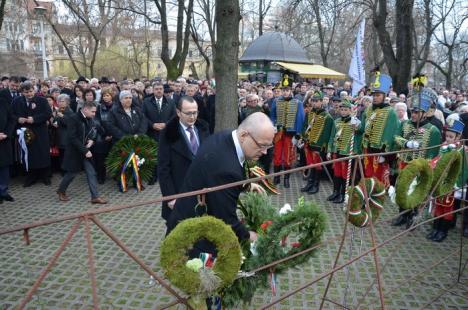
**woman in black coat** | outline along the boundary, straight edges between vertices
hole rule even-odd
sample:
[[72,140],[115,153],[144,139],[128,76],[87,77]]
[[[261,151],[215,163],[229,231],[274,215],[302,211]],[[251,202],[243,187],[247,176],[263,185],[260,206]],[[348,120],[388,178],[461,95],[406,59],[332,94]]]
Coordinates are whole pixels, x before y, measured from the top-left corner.
[[113,143],[119,140],[126,135],[141,135],[146,133],[147,129],[147,120],[141,111],[132,104],[132,95],[130,91],[122,91],[119,95],[120,104],[116,104],[112,109],[109,116],[109,122],[107,125],[107,129],[112,137]]
[[57,124],[57,134],[58,138],[57,140],[57,144],[59,151],[59,159],[60,167],[62,166],[65,150],[67,143],[67,125],[69,117],[74,114],[73,110],[70,108],[71,100],[70,96],[66,94],[62,94],[57,97],[58,110],[54,119]]
[[114,105],[113,98],[113,92],[111,88],[103,88],[101,94],[101,99],[100,103],[97,108],[96,115],[94,119],[94,123],[96,124],[97,132],[97,137],[95,145],[92,147],[92,151],[94,159],[95,166],[97,174],[98,183],[101,184],[105,183],[106,173],[105,160],[111,148],[112,144],[112,136],[108,130],[108,124],[111,111]]

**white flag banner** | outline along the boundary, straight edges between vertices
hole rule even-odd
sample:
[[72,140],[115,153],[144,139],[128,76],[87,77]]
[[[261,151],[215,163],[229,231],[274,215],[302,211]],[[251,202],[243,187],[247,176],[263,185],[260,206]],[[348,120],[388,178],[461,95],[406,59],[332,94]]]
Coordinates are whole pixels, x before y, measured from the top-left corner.
[[357,95],[360,89],[366,85],[365,76],[365,68],[364,66],[365,62],[364,55],[364,51],[362,47],[364,41],[365,23],[365,19],[363,19],[359,28],[356,38],[355,46],[353,51],[351,63],[348,74],[353,80],[352,95],[353,97]]

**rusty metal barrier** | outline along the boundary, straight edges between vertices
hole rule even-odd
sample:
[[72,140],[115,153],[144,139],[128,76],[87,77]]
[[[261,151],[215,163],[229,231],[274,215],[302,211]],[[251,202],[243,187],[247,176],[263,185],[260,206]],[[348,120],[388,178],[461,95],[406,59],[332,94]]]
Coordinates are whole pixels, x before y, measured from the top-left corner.
[[[409,152],[414,152],[414,150],[405,150],[392,152],[354,155],[275,173],[265,176],[180,194],[163,197],[131,205],[120,205],[95,209],[22,225],[15,226],[0,230],[0,235],[9,234],[22,231],[26,245],[30,244],[29,231],[34,228],[63,222],[76,220],[60,245],[40,274],[19,305],[19,309],[23,309],[33,296],[46,276],[52,269],[79,228],[83,223],[88,259],[88,270],[92,292],[93,308],[99,310],[99,300],[97,294],[97,288],[95,264],[90,223],[97,226],[133,260],[150,275],[176,299],[159,309],[165,309],[178,304],[184,304],[187,308],[191,309],[186,297],[182,297],[172,286],[159,276],[134,253],[107,227],[96,217],[101,214],[139,207],[190,196],[200,195],[273,177],[300,171],[337,162],[354,160],[354,167],[351,187],[355,185],[355,178],[358,168],[361,175],[364,175],[362,159],[366,157],[377,156],[384,156]],[[321,300],[320,310],[324,307],[325,302],[329,302],[344,309],[349,308],[327,297],[334,273],[352,264],[368,254],[372,254],[373,259],[376,270],[376,279],[369,286],[359,301],[356,309],[360,308],[371,289],[377,284],[379,293],[381,309],[385,309],[385,300],[382,279],[382,274],[391,258],[382,267],[379,260],[378,250],[393,241],[404,236],[419,226],[429,223],[446,215],[464,212],[468,212],[467,200],[463,198],[461,207],[443,215],[429,219],[419,223],[414,222],[411,227],[380,243],[376,242],[375,227],[371,219],[369,223],[372,247],[340,265],[338,263],[347,235],[347,229],[350,201],[348,201],[347,211],[344,217],[343,234],[329,238],[311,247],[293,255],[249,271],[254,273],[271,268],[276,265],[324,246],[340,240],[339,246],[332,269],[318,276],[313,280],[298,287],[274,299],[270,303],[263,305],[260,309],[267,309],[277,304],[283,300],[298,293],[323,279],[328,277],[327,285]],[[459,248],[405,282],[416,280],[425,271],[441,264],[448,257],[458,253],[459,262],[457,280],[449,289],[440,289],[443,291],[430,302],[434,302],[445,294],[452,293],[450,289],[460,283],[461,276],[468,262],[463,263],[463,236],[461,236]],[[425,208],[428,202],[438,197],[432,197],[434,187],[426,200],[417,207],[420,211]],[[364,193],[366,210],[370,215],[369,199],[366,187]],[[428,148],[421,148],[417,150],[426,150],[439,147],[435,146]],[[466,165],[466,157],[464,153],[462,166]],[[398,214],[395,218],[410,211],[406,210]],[[444,174],[450,165],[449,163],[444,170]],[[441,182],[440,178],[435,186]],[[465,191],[468,186],[464,186]],[[462,223],[462,233],[464,228]]]

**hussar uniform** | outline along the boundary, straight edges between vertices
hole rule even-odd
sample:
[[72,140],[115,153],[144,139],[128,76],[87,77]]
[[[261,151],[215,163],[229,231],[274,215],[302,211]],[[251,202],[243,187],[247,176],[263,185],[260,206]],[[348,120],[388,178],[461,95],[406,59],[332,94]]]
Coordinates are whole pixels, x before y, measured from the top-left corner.
[[[328,144],[334,125],[334,121],[330,114],[323,108],[317,109],[313,108],[310,112],[307,113],[302,137],[305,142],[304,147],[307,165],[322,163],[322,156],[326,153]],[[308,179],[307,185],[300,190],[303,192],[308,192],[309,194],[313,194],[317,193],[319,189],[320,177],[319,173],[322,169],[322,166],[318,166],[310,169]],[[312,100],[323,100],[323,96],[322,92],[318,91],[313,94]]]
[[[304,112],[302,102],[292,97],[288,98],[281,96],[273,101],[270,114],[272,122],[277,128],[277,132],[274,139],[274,172],[280,172],[282,167],[285,170],[290,169],[295,160],[296,155],[295,148],[292,142],[293,137],[301,133],[304,121]],[[289,188],[289,174],[284,176],[284,186]],[[279,183],[279,177],[275,177],[275,184]]]
[[[360,121],[351,115],[346,117],[340,117],[335,120],[334,127],[330,136],[330,140],[328,144],[328,152],[332,159],[337,159],[350,156],[357,153],[358,147],[358,143],[357,136],[354,128],[359,125]],[[349,165],[349,161],[347,160],[333,163],[333,172],[334,176],[333,181],[333,193],[326,199],[335,203],[340,203],[344,202],[346,187],[346,182],[348,177]],[[346,107],[352,109],[352,103],[348,100],[344,100],[340,105],[340,107]]]
[[[367,108],[363,114],[361,127],[358,133],[362,134],[362,147],[364,154],[369,155],[364,158],[364,176],[367,178],[374,177],[383,183],[387,188],[390,184],[389,178],[390,174],[390,167],[387,159],[382,156],[371,156],[372,154],[394,151],[394,137],[397,133],[399,127],[398,118],[394,109],[389,105],[385,103],[377,104],[373,103],[373,105]],[[392,82],[390,76],[378,73],[377,71],[374,83],[372,83],[372,93],[379,92],[387,95]]]

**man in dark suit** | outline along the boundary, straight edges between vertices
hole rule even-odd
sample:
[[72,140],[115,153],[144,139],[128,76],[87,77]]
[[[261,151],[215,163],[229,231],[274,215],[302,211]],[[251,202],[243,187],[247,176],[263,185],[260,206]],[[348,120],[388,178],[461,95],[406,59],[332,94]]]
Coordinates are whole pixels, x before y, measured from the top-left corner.
[[[189,97],[182,97],[176,105],[176,110],[177,116],[171,119],[166,126],[161,132],[158,148],[158,172],[160,188],[163,196],[167,196],[176,194],[180,192],[186,174],[191,163],[197,152],[199,147],[209,135],[209,130],[208,125],[205,121],[197,119],[198,111],[198,106],[195,100]],[[164,202],[162,206],[162,217],[167,221],[176,200]]]
[[52,116],[52,111],[46,99],[40,96],[35,96],[35,89],[31,82],[27,81],[22,83],[20,89],[23,96],[16,97],[12,103],[13,111],[19,127],[24,132],[25,142],[23,145],[27,150],[27,158],[25,150],[23,153],[24,164],[28,171],[28,175],[23,186],[28,187],[35,183],[40,178],[45,185],[50,185],[49,172],[51,162],[50,155],[50,148],[48,128],[48,122]]
[[11,104],[15,98],[20,96],[19,85],[20,87],[20,79],[15,76],[11,76],[9,80],[8,87],[1,90],[0,91],[0,97],[5,99],[9,103]]
[[13,197],[8,193],[9,176],[9,167],[13,162],[12,140],[14,140],[14,130],[16,123],[15,117],[14,117],[11,104],[4,98],[0,97],[0,169],[0,205],[4,200],[9,201],[14,201]]
[[[159,82],[155,82],[153,85],[153,90],[154,96],[149,97],[144,99],[142,106],[142,111],[148,121],[148,130],[147,134],[151,137],[158,143],[159,140],[160,131],[164,129],[167,123],[171,118],[175,116],[175,106],[174,102],[167,99],[164,95],[164,89],[163,85]],[[157,166],[156,164],[152,179],[149,183],[149,185],[153,185],[157,180]]]
[[82,109],[68,118],[67,130],[68,138],[68,144],[66,145],[64,159],[62,167],[66,172],[60,184],[57,192],[60,201],[68,201],[69,199],[66,193],[68,187],[79,172],[84,168],[88,185],[91,195],[91,203],[96,204],[105,204],[108,202],[99,196],[97,188],[97,177],[92,160],[93,155],[90,150],[95,142],[97,135],[95,125],[92,120],[95,116],[96,110],[96,104],[93,102],[85,102]]
[[[267,150],[272,147],[275,130],[269,118],[265,114],[257,112],[249,116],[239,125],[238,129],[233,131],[229,130],[220,132],[208,138],[199,150],[186,175],[181,192],[188,192],[218,186],[224,184],[240,181],[246,179],[246,172],[244,166],[246,160],[257,160],[262,154],[266,154]],[[256,233],[248,230],[239,220],[236,213],[237,200],[243,188],[241,185],[206,194],[205,198],[206,206],[194,208],[197,204],[197,197],[188,197],[177,200],[168,222],[168,234],[182,220],[198,216],[205,212],[209,215],[219,218],[232,227],[239,240],[256,240]],[[192,257],[201,252],[216,253],[211,243],[201,241],[194,245],[194,250],[191,254]]]

